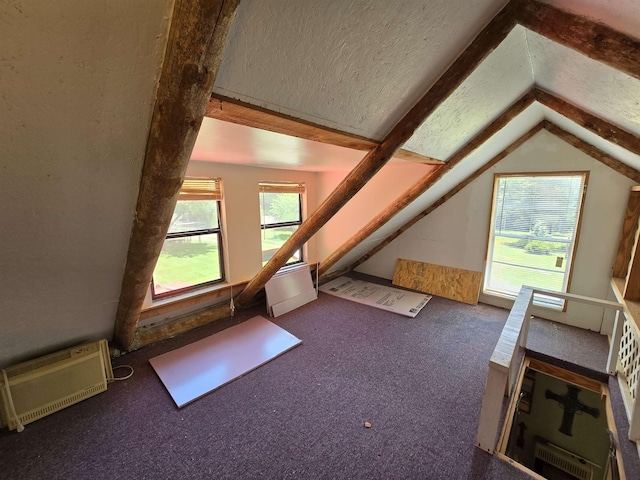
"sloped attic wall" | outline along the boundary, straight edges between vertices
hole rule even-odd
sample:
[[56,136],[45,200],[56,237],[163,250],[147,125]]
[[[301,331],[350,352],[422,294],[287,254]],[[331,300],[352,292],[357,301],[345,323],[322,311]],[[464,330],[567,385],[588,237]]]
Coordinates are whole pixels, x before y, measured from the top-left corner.
[[[391,162],[385,165],[359,192],[318,231],[318,254],[319,260],[324,259],[367,224],[377,213],[382,211],[411,187],[421,178],[434,170],[434,166],[408,162],[395,163]],[[319,183],[318,187],[320,198],[324,199],[331,193],[345,176],[345,171],[319,172]]]
[[[611,272],[630,188],[633,182],[549,133],[543,129],[496,165],[480,176],[443,205],[419,222],[358,268],[357,271],[392,279],[397,257],[483,272],[487,246],[494,173],[567,171],[590,171],[589,183],[585,199],[581,229],[570,289],[571,293],[607,299]],[[553,320],[597,331],[603,330],[603,310],[570,302],[566,313],[539,309],[534,314]],[[510,309],[512,302],[495,297],[481,295],[480,301]]]
[[112,336],[156,88],[156,83],[166,44],[171,1],[90,2],[70,0],[61,5],[57,2],[3,2],[0,6],[0,65],[2,161],[0,168],[0,273],[0,368],[32,356],[86,340]]

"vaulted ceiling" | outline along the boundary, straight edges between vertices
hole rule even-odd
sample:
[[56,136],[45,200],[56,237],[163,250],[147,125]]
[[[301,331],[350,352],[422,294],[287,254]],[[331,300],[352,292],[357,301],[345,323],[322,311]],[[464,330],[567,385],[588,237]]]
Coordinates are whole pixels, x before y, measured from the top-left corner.
[[[402,212],[368,212],[375,228],[360,230],[333,258],[329,271],[352,265],[366,253],[448,198],[478,170],[533,129],[543,127],[634,179],[638,176],[639,158],[640,5],[637,0],[476,0],[323,0],[177,0],[110,2],[3,2],[0,6],[0,98],[4,162],[0,166],[1,224],[12,226],[0,252],[2,290],[12,293],[3,302],[5,340],[0,349],[0,362],[87,335],[111,335],[115,315],[117,343],[129,346],[152,274],[207,99],[212,99],[192,158],[317,171],[342,169],[346,175],[360,159],[374,155],[381,165],[399,145],[392,162],[427,162],[438,172],[404,195]],[[516,21],[505,22],[495,45],[482,32],[506,6]],[[378,143],[398,130],[400,141]],[[418,103],[420,114],[403,123]],[[351,182],[347,193],[360,189],[362,182]]]
[[[639,42],[632,37],[640,28],[640,5],[631,0],[613,2],[558,0],[545,2],[515,1],[517,24],[501,43],[440,103],[403,146],[405,159],[415,152],[417,161],[447,161],[446,174],[374,232],[364,232],[355,248],[344,251],[329,267],[337,269],[352,264],[373,247],[406,224],[537,125],[542,125],[575,143],[595,147],[594,151],[622,171],[628,166],[632,176],[640,167],[640,87]],[[289,0],[242,1],[232,26],[212,97],[240,102],[250,113],[252,108],[358,138],[380,141],[471,43],[483,41],[474,38],[507,3],[503,0],[479,0],[471,9],[464,0],[386,2],[371,0],[324,2]],[[320,171],[354,166],[362,157],[363,152],[268,131],[222,122],[224,106],[204,120],[192,159]],[[233,121],[243,124],[243,115]]]

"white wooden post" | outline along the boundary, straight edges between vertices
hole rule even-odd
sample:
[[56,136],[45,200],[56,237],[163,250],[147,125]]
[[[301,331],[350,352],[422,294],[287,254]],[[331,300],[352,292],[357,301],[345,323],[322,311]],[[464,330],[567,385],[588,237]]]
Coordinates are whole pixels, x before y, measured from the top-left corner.
[[525,311],[523,320],[521,336],[520,341],[520,345],[522,348],[526,348],[527,341],[530,324],[530,319],[531,315],[530,312],[532,307],[533,297],[533,293],[530,298]]
[[486,386],[481,409],[476,445],[483,450],[493,454],[495,450],[498,429],[503,403],[503,397],[511,394],[513,379],[512,371],[518,367],[516,354],[521,342],[521,336],[524,314],[528,311],[532,296],[532,289],[523,286],[509,315],[489,363],[489,369]]
[[615,314],[615,318],[613,328],[610,348],[606,366],[607,372],[611,375],[615,375],[620,345],[623,330],[624,316],[622,319],[620,315],[622,313],[618,309]]
[[629,432],[628,436],[630,440],[635,441],[640,440],[640,381],[636,382],[635,392],[633,396],[634,400],[630,410],[631,410]]
[[476,446],[489,453],[493,454],[495,450],[497,436],[505,390],[507,382],[508,370],[490,363],[485,392],[483,398],[477,437],[476,442]]
[[[515,375],[519,367],[517,363],[519,350],[518,347],[524,348],[526,344],[529,324],[529,313],[533,297],[533,292],[531,287],[523,286],[520,291],[514,303],[500,338],[493,355],[491,359],[503,364],[508,365],[509,370],[508,375],[508,381],[506,395],[510,396],[515,383]],[[501,355],[496,355],[499,351]],[[504,355],[505,351],[509,352]]]

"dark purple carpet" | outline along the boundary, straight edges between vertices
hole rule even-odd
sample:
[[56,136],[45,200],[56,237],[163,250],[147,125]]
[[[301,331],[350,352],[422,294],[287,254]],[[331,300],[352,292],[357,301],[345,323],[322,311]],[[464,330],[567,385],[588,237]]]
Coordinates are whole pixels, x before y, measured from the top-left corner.
[[[344,479],[525,479],[529,476],[474,447],[479,412],[490,356],[509,312],[484,305],[473,307],[435,296],[414,320],[322,294],[317,301],[273,321],[304,341],[302,345],[237,380],[179,410],[148,363],[149,358],[178,347],[263,312],[256,308],[238,313],[233,320],[225,320],[119,358],[113,364],[130,364],[136,369],[132,379],[111,384],[106,392],[28,425],[23,433],[0,431],[0,478],[5,479]],[[532,336],[545,331],[532,329]]]

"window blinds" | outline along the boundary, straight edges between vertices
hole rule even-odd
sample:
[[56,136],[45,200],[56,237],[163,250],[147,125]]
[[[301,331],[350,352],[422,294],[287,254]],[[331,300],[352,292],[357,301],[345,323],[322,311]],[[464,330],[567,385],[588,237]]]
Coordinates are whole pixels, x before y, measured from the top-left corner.
[[574,253],[587,174],[583,172],[560,174],[496,175],[487,268],[485,274],[485,293],[495,293],[513,298],[517,295],[522,285],[526,285],[560,291],[567,291]]
[[574,236],[582,198],[585,176],[582,174],[572,175],[502,176],[498,178],[496,197],[494,230],[496,234],[509,232],[527,234],[531,237],[536,238],[557,236],[570,238]]
[[179,195],[179,200],[222,200],[221,178],[185,178],[182,185]]
[[260,192],[269,193],[290,193],[303,194],[305,191],[305,184],[297,182],[260,182],[259,185]]

